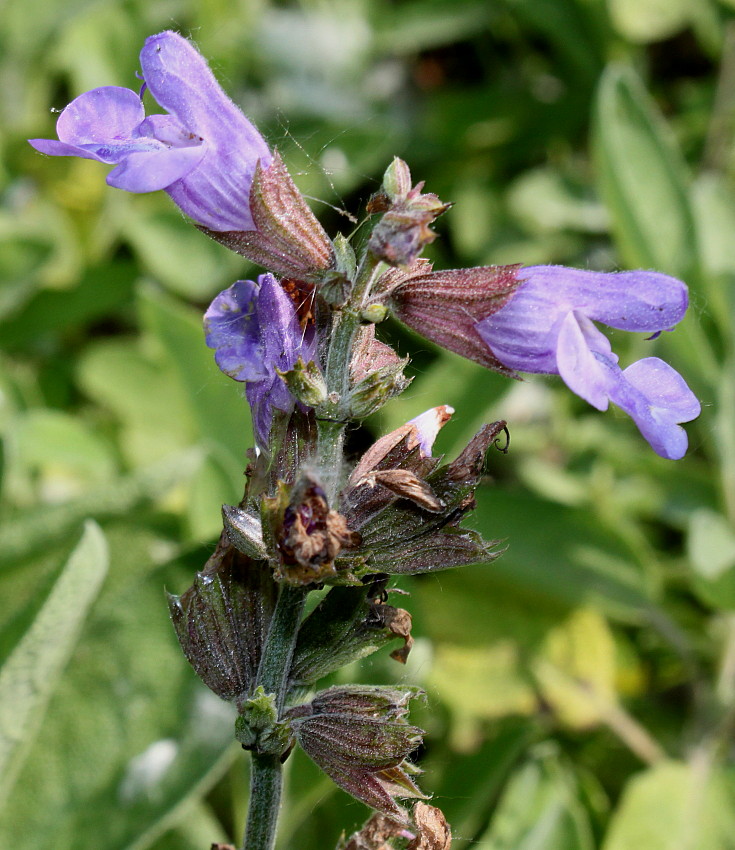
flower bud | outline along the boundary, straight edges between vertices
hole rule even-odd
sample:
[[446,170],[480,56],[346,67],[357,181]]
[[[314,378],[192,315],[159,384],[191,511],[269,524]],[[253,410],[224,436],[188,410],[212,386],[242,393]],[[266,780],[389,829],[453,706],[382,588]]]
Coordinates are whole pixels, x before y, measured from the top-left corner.
[[408,268],[415,261],[425,245],[437,238],[429,225],[451,206],[441,201],[434,193],[422,194],[423,182],[411,189],[411,180],[409,168],[402,160],[396,158],[386,172],[381,193],[370,202],[369,211],[374,212],[387,210],[373,230],[367,246],[374,256],[393,266]]
[[363,321],[376,324],[384,321],[388,314],[388,310],[384,305],[377,303],[369,304],[362,312],[361,317]]
[[409,700],[420,693],[416,689],[361,686],[331,688],[316,695],[310,704],[298,706],[290,711],[291,727],[300,745],[313,761],[343,789],[368,805],[404,823],[408,822],[408,815],[395,801],[396,797],[423,797],[409,775],[410,767],[404,760],[422,741],[422,730],[405,722]]
[[245,749],[255,751],[260,754],[275,755],[285,757],[293,747],[294,742],[289,723],[278,720],[278,712],[273,694],[266,694],[262,686],[259,686],[252,697],[239,706],[239,714],[235,724],[235,736]]
[[404,161],[395,156],[393,160],[386,170],[384,175],[382,187],[385,192],[392,201],[403,200],[407,197],[411,189],[411,176],[409,167]]
[[[495,548],[497,541],[486,542],[476,532],[458,527],[461,520],[474,506],[474,490],[480,479],[487,449],[505,429],[505,422],[497,422],[483,428],[454,462],[436,468],[436,460],[425,456],[417,434],[428,427],[430,440],[436,432],[432,416],[427,426],[425,414],[375,444],[358,464],[343,495],[347,522],[360,533],[361,542],[350,554],[356,564],[362,559],[364,567],[352,570],[359,577],[364,571],[394,574],[409,574],[434,571],[467,564],[493,561],[499,553]],[[407,451],[412,439],[414,444],[413,452]],[[405,433],[397,443],[395,435]]]
[[327,388],[326,383],[319,368],[313,360],[306,362],[299,356],[292,368],[287,371],[276,370],[285,383],[290,393],[300,402],[310,407],[316,407],[326,400],[327,394]]
[[[351,388],[348,402],[350,414],[355,418],[363,418],[378,410],[390,399],[403,391],[411,381],[402,373],[408,362],[408,358],[401,358],[396,355],[393,349],[376,339],[374,324],[362,328],[353,351],[353,355],[350,367]],[[386,310],[382,305],[372,304],[369,309]]]

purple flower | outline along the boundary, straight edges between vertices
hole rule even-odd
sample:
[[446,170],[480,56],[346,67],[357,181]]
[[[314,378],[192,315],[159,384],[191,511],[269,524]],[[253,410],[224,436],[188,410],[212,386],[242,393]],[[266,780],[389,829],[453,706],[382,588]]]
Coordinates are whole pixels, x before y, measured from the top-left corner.
[[270,164],[272,153],[256,129],[224,93],[203,58],[187,39],[170,30],[147,38],[139,58],[146,87],[168,114],[155,114],[146,118],[141,96],[129,89],[111,86],[98,88],[80,95],[62,111],[57,123],[58,140],[34,139],[29,142],[42,153],[61,156],[77,156],[115,165],[107,178],[108,185],[138,193],[164,189],[184,212],[199,224],[215,231],[255,230],[249,206],[250,187],[258,160],[264,168]]
[[291,370],[300,354],[307,362],[314,359],[315,337],[312,327],[302,331],[293,303],[272,274],[260,275],[257,283],[252,281],[238,281],[215,297],[204,317],[206,344],[215,350],[215,359],[220,369],[235,380],[246,382],[246,394],[253,413],[254,428],[259,444],[267,445],[274,408],[288,413],[294,407],[294,400],[277,371]]
[[497,311],[476,323],[476,331],[495,357],[507,368],[526,372],[559,374],[571,390],[599,410],[606,410],[610,400],[631,416],[645,438],[660,456],[672,459],[682,458],[687,448],[687,435],[678,423],[690,421],[700,414],[700,404],[679,374],[670,366],[656,357],[645,358],[622,370],[607,338],[593,323],[600,322],[617,329],[655,334],[671,328],[683,318],[688,304],[687,288],[682,282],[660,273],[639,271],[607,274],[550,266],[523,268],[517,273],[521,283],[506,304]]

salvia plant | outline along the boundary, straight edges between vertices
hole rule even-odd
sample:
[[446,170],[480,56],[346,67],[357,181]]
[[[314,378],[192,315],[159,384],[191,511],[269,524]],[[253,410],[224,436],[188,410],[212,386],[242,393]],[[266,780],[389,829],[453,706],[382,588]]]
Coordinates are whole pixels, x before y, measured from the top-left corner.
[[[85,157],[113,166],[106,182],[131,193],[164,190],[203,234],[264,268],[257,280],[239,280],[215,298],[204,317],[206,341],[222,371],[243,386],[255,427],[241,503],[222,507],[223,529],[215,550],[186,593],[169,597],[170,613],[184,655],[207,687],[238,710],[234,736],[251,755],[251,790],[244,848],[262,850],[274,847],[284,762],[297,745],[340,787],[376,811],[363,829],[342,843],[343,850],[401,847],[411,850],[448,850],[453,839],[440,811],[426,802],[411,755],[422,742],[422,730],[408,722],[409,705],[421,692],[409,686],[339,685],[320,690],[319,681],[351,662],[392,644],[395,661],[404,663],[412,646],[410,613],[390,603],[390,577],[490,562],[499,555],[498,544],[464,527],[489,448],[507,449],[508,431],[504,420],[484,425],[457,458],[448,462],[433,454],[434,437],[455,411],[439,405],[381,438],[357,459],[344,457],[345,429],[376,411],[407,387],[406,361],[377,337],[376,325],[390,315],[438,345],[514,379],[525,373],[557,374],[573,392],[602,412],[611,401],[630,416],[655,452],[667,459],[683,457],[688,439],[680,424],[696,418],[701,407],[681,376],[658,357],[647,357],[623,368],[598,324],[655,337],[679,323],[687,308],[687,288],[680,280],[652,271],[605,273],[552,266],[513,265],[437,271],[420,254],[435,237],[430,225],[450,206],[412,180],[407,164],[395,158],[369,203],[359,238],[328,237],[290,177],[283,161],[221,89],[203,58],[186,38],[169,31],[148,38],[140,54],[143,88],[100,87],[79,96],[59,115],[56,140],[31,140],[42,154]],[[146,90],[164,111],[146,115],[143,103]],[[308,595],[323,590],[320,600],[305,617]]]

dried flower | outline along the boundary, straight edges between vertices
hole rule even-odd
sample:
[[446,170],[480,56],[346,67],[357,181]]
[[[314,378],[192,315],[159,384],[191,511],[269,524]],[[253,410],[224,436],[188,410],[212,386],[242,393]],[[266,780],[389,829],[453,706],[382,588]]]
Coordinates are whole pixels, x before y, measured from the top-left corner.
[[317,480],[310,474],[304,473],[294,486],[280,522],[280,528],[276,529],[276,539],[281,561],[278,577],[292,584],[301,585],[328,581],[338,575],[334,563],[337,556],[343,549],[355,547],[359,542],[359,535],[349,528],[344,516],[329,507],[325,492]]
[[167,113],[146,116],[140,95],[130,89],[109,86],[95,89],[78,96],[60,115],[57,124],[58,140],[33,139],[29,142],[39,151],[48,155],[77,156],[115,165],[106,180],[109,185],[136,193],[165,190],[185,214],[199,224],[214,231],[251,230],[255,227],[247,200],[258,162],[263,169],[271,163],[271,154],[262,136],[221,89],[204,59],[187,39],[170,30],[147,38],[139,58],[146,87]]
[[461,520],[474,506],[474,491],[481,477],[486,451],[505,428],[504,421],[483,427],[460,455],[451,463],[439,466],[439,458],[431,457],[430,452],[436,434],[452,412],[450,407],[430,410],[378,441],[362,458],[353,472],[343,493],[344,513],[349,525],[361,534],[361,542],[349,555],[350,567],[356,575],[373,572],[400,574],[428,572],[473,563],[489,562],[497,557],[496,541],[485,542],[476,532],[458,527]]

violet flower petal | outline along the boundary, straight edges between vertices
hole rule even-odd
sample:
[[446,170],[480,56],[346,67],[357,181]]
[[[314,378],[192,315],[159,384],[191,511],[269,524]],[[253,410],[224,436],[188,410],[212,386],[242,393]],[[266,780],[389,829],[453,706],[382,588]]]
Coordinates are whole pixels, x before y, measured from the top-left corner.
[[250,209],[249,195],[257,163],[267,168],[273,158],[261,135],[220,88],[204,59],[186,39],[171,30],[146,39],[140,59],[147,88],[169,115],[154,115],[146,118],[140,96],[130,89],[104,86],[78,96],[62,113],[57,123],[58,140],[30,139],[30,144],[47,155],[78,156],[120,166],[108,176],[108,184],[136,193],[164,189],[190,219],[214,231],[256,230]]
[[111,164],[120,162],[133,153],[145,151],[165,150],[165,146],[155,139],[139,139],[138,128],[144,117],[144,108],[137,94],[129,89],[108,86],[95,89],[80,95],[63,110],[56,124],[59,141],[40,139],[29,140],[31,145],[44,154],[64,156],[77,156]]
[[556,349],[561,324],[570,311],[619,329],[652,333],[668,329],[683,318],[688,302],[686,285],[674,278],[654,272],[599,273],[554,266],[523,267],[518,276],[524,279],[507,304],[498,311],[477,323],[476,330],[497,358],[510,369],[538,373],[557,373]]
[[695,418],[700,412],[700,404],[678,373],[658,358],[646,358],[621,371],[608,339],[593,323],[599,321],[620,329],[658,334],[683,318],[688,302],[686,285],[663,274],[642,271],[607,274],[550,266],[524,268],[519,274],[523,281],[502,309],[475,324],[475,330],[503,365],[519,371],[559,374],[572,391],[600,410],[605,410],[610,400],[629,414],[654,450],[664,458],[679,459],[687,448],[687,435],[678,424]]
[[652,333],[672,327],[682,319],[688,306],[687,286],[677,279],[661,273],[645,271],[631,271],[612,273],[597,272],[556,266],[536,266],[522,268],[518,276],[526,279],[517,294],[530,288],[534,298],[546,301],[551,314],[574,309],[593,320],[621,330]]
[[423,457],[431,457],[434,443],[439,432],[454,413],[454,409],[448,405],[441,406],[432,408],[412,419],[407,424],[416,426],[416,435],[418,439],[421,453]]
[[94,149],[86,150],[79,146],[68,144],[55,140],[43,139],[40,138],[36,139],[28,139],[29,143],[38,151],[43,154],[51,156],[73,156],[103,162],[105,161],[95,152],[96,146],[95,144]]
[[264,347],[261,340],[261,330],[257,306],[259,286],[252,281],[239,281],[216,296],[204,316],[205,340],[208,347],[215,349],[215,359],[222,372],[239,381],[255,381],[267,377],[268,371],[263,359]]
[[[571,390],[597,409],[604,412],[608,407],[608,378],[605,370],[593,353],[588,340],[589,328],[585,334],[575,313],[570,311],[563,321],[559,330],[556,354],[558,371],[560,376]],[[592,331],[606,341],[605,337],[592,325]]]
[[246,383],[246,397],[251,408],[253,426],[258,446],[268,446],[271,426],[275,409],[288,413],[293,409],[295,402],[283,381],[276,373],[256,381]]
[[206,345],[215,349],[215,358],[219,368],[234,379],[246,382],[246,396],[252,410],[253,425],[259,445],[267,446],[274,410],[291,411],[296,402],[276,370],[286,371],[292,368],[300,355],[307,361],[315,357],[315,336],[312,328],[307,334],[301,329],[295,309],[289,297],[272,274],[260,275],[257,283],[250,281],[239,281],[216,297],[205,314]]
[[295,404],[295,400],[276,370],[286,371],[292,368],[300,355],[307,361],[314,358],[314,334],[305,335],[300,326],[293,303],[272,274],[266,274],[259,277],[260,288],[257,305],[263,351],[263,361],[268,372],[267,377],[247,385],[246,394],[252,410],[255,433],[261,444],[267,444],[274,409],[289,412]]
[[184,177],[198,165],[206,152],[203,146],[162,149],[129,153],[107,176],[106,181],[108,185],[135,193],[143,193],[165,189],[174,182]]
[[265,360],[271,369],[279,368],[282,372],[291,369],[300,354],[307,361],[313,357],[307,348],[293,303],[274,276],[270,273],[260,276],[260,292],[258,302],[258,312],[261,325]]
[[208,148],[207,156],[186,178],[169,186],[167,192],[186,214],[202,225],[216,231],[243,230],[255,229],[247,200],[257,161],[266,167],[270,164],[271,155],[267,145],[253,125],[223,92],[204,59],[188,41],[177,33],[167,31],[147,39],[140,56],[144,79],[157,102],[168,111],[191,133],[203,138]]
[[656,453],[667,459],[680,459],[685,455],[688,443],[687,434],[679,424],[696,418],[702,410],[700,404],[683,379],[670,365],[655,357],[649,357],[636,362],[622,372],[614,363],[609,365],[611,376],[609,394],[612,401],[632,417],[644,437]]
[[107,86],[94,89],[79,96],[64,109],[57,120],[56,128],[59,141],[74,145],[81,145],[94,143],[114,145],[116,141],[124,142],[134,137],[138,127],[145,117],[145,112],[141,99],[134,91],[121,87]]

